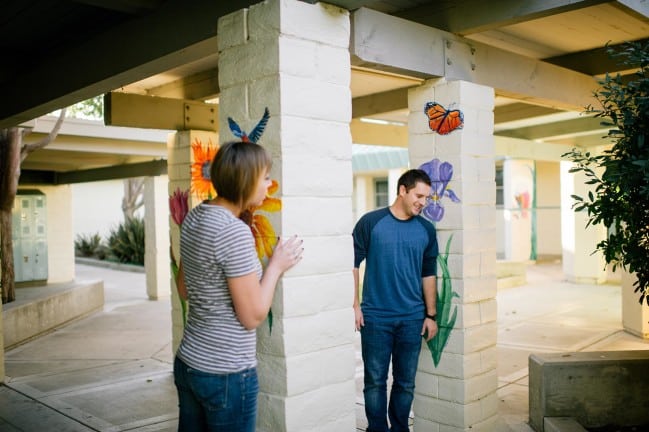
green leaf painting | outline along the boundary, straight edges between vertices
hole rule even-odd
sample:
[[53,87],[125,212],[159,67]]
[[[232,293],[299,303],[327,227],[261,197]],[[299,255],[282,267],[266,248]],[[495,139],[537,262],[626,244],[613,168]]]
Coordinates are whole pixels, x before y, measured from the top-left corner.
[[442,273],[442,278],[441,289],[438,289],[437,298],[437,312],[438,334],[426,343],[432,355],[432,358],[436,368],[439,364],[443,350],[446,345],[457,318],[457,304],[452,309],[452,299],[455,297],[459,298],[459,295],[452,290],[452,282],[448,267],[448,259],[451,241],[453,236],[451,235],[448,240],[446,246],[445,253],[438,256],[438,260]]

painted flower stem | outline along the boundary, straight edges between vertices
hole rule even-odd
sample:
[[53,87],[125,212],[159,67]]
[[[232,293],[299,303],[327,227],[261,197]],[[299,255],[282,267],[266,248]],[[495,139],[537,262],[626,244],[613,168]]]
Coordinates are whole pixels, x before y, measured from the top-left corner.
[[442,273],[442,280],[441,289],[438,289],[436,306],[437,312],[438,334],[426,343],[432,355],[435,368],[439,365],[444,347],[446,346],[450,333],[453,328],[457,318],[457,307],[456,304],[451,313],[452,303],[452,298],[460,296],[453,291],[451,278],[448,267],[448,259],[451,241],[453,236],[451,235],[448,240],[446,246],[445,253],[438,256],[438,260]]

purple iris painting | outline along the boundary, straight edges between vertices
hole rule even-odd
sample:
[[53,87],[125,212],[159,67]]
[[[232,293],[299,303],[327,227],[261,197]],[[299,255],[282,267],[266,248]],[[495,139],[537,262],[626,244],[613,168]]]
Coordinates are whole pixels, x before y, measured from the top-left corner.
[[460,200],[452,190],[447,188],[453,174],[453,166],[448,162],[441,162],[436,158],[423,164],[419,168],[427,173],[431,180],[432,186],[431,194],[426,205],[423,210],[423,216],[432,221],[437,222],[441,221],[444,215],[444,209],[441,200],[445,195],[454,202],[460,202]]

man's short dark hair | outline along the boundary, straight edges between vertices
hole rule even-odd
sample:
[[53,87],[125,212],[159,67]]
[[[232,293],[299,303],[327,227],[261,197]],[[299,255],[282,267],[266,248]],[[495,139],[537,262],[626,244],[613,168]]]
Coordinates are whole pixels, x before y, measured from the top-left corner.
[[431,186],[431,180],[427,173],[420,169],[410,169],[402,174],[398,181],[397,188],[397,193],[398,195],[401,186],[403,185],[407,192],[416,186],[417,183],[421,182],[427,184],[425,185]]

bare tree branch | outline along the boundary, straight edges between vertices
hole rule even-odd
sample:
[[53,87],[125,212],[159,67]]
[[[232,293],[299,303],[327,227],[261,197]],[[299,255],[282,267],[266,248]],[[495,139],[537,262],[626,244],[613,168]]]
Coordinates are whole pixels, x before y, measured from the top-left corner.
[[47,145],[54,140],[58,133],[62,125],[65,118],[66,108],[62,108],[59,117],[55,125],[51,131],[47,136],[36,142],[31,144],[24,144],[21,149],[21,157],[20,162],[24,161],[28,154]]

